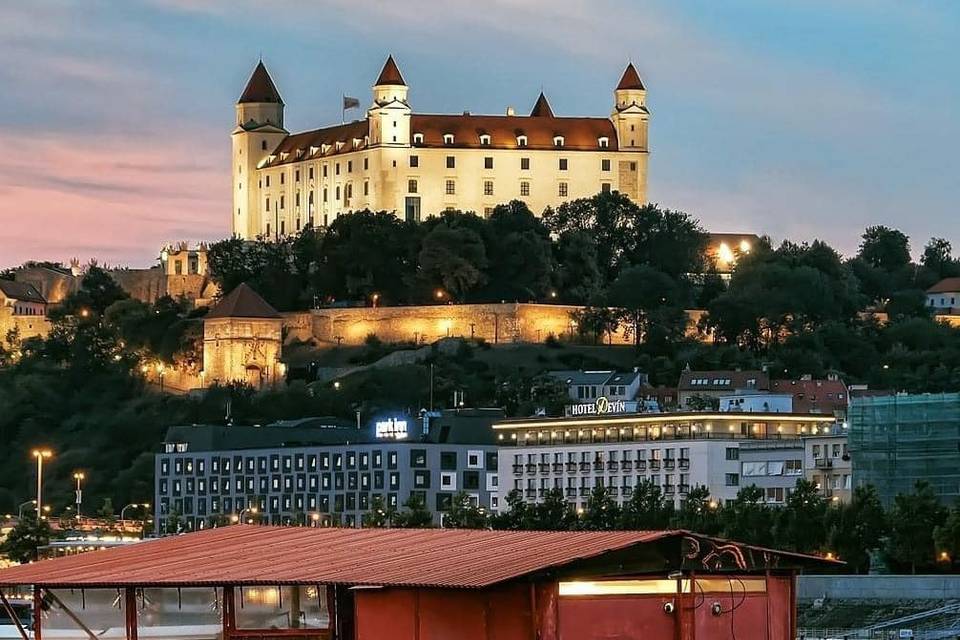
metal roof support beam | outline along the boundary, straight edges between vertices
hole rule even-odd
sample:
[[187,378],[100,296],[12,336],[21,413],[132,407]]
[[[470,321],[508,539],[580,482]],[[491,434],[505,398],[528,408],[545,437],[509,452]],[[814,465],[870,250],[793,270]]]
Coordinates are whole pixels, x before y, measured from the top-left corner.
[[[234,586],[224,586],[221,591],[221,596],[222,600],[221,604],[222,622],[222,640],[230,640],[236,628],[235,599]],[[242,587],[241,589],[241,599],[242,597]]]
[[0,590],[0,601],[4,610],[14,623],[22,639],[23,640],[29,640],[27,632],[24,628],[18,616],[10,604],[2,590]]
[[82,621],[73,611],[68,608],[56,594],[49,590],[47,590],[47,597],[54,603],[80,628],[84,631],[90,640],[100,640],[98,636],[86,625]]
[[138,619],[136,589],[132,587],[127,587],[124,591],[126,634],[126,640],[138,640]]
[[42,640],[42,623],[43,601],[43,593],[42,588],[38,586],[34,586],[33,593],[33,599],[34,603],[33,612],[34,640]]

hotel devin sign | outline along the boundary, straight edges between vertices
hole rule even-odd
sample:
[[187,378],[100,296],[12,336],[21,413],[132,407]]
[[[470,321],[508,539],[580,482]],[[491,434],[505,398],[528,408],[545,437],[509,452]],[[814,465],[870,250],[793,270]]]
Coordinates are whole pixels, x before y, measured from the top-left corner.
[[410,221],[455,209],[487,216],[495,205],[515,199],[523,200],[535,214],[569,200],[615,190],[642,204],[646,198],[649,114],[645,88],[634,66],[629,64],[614,92],[615,102],[610,117],[557,117],[542,92],[529,115],[517,115],[509,108],[504,115],[441,115],[413,113],[408,96],[409,89],[391,56],[373,86],[373,100],[363,119],[291,135],[284,127],[284,102],[262,62],[258,64],[236,106],[236,126],[233,132],[233,231],[239,238],[271,237],[294,233],[307,225],[328,225],[341,213],[364,209],[392,211]]

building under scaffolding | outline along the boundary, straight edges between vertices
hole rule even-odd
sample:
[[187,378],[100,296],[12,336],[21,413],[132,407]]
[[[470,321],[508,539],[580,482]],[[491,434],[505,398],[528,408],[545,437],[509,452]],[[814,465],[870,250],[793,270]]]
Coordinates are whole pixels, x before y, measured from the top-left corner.
[[960,497],[960,393],[855,397],[850,408],[849,447],[853,461],[854,486],[872,485],[876,487],[883,502],[888,505],[898,493],[911,493],[916,482],[922,480],[931,485],[943,504],[951,504]]

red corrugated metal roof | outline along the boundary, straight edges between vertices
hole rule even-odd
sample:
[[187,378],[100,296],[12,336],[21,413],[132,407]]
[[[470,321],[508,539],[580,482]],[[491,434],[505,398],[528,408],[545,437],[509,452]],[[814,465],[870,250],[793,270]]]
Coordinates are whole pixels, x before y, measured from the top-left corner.
[[0,586],[32,585],[76,588],[91,587],[314,584],[330,584],[474,588],[483,587],[619,549],[672,537],[690,535],[680,531],[559,532],[493,531],[489,530],[339,529],[237,525],[149,541],[133,545],[23,565],[0,571]]

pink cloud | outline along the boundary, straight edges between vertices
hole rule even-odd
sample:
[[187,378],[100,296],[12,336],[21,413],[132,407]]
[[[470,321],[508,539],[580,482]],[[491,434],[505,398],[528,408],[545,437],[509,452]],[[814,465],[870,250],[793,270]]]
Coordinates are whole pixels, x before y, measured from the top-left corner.
[[167,241],[219,239],[229,235],[229,185],[227,145],[221,140],[208,140],[188,130],[179,130],[177,138],[67,135],[46,137],[24,136],[0,132],[0,147],[9,151],[0,156],[0,201],[2,205],[0,232],[0,267],[12,266],[29,259],[63,261],[73,257],[97,259],[105,263],[144,266],[151,264],[161,245]]

